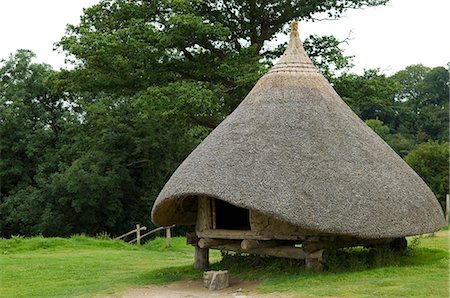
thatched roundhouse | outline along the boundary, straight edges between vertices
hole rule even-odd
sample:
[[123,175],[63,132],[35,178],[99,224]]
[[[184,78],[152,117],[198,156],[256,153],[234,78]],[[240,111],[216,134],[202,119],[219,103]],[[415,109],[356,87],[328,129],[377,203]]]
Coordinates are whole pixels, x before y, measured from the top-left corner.
[[324,248],[360,245],[370,245],[387,242],[403,245],[405,236],[434,232],[445,224],[442,210],[433,193],[415,172],[345,104],[322,74],[316,69],[304,50],[294,22],[288,47],[277,64],[261,78],[243,101],[182,163],[159,194],[152,211],[152,219],[157,225],[196,224],[196,233],[190,240],[196,247],[196,266],[201,269],[207,265],[207,248],[213,248],[296,258],[320,261]]

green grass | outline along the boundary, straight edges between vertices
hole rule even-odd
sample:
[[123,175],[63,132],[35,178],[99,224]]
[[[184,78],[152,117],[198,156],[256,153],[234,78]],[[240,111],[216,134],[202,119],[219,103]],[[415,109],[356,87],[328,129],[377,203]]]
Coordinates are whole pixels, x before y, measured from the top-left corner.
[[[192,262],[193,248],[185,244],[185,238],[174,238],[172,242],[173,247],[169,249],[164,249],[163,239],[159,238],[143,246],[130,245],[119,241],[99,240],[82,236],[75,236],[69,239],[36,237],[27,239],[16,238],[7,240],[0,240],[0,297],[49,297],[90,296],[94,294],[112,294],[132,286],[139,286],[151,283],[164,283],[184,278],[196,278],[200,275],[189,267]],[[163,272],[165,267],[171,267],[175,272]]]
[[[173,238],[172,248],[164,249],[164,239],[158,238],[142,246],[131,245],[116,241],[95,239],[83,236],[75,236],[69,239],[36,237],[26,238],[0,239],[0,297],[85,297],[113,295],[121,295],[127,288],[155,284],[162,284],[183,279],[200,279],[202,274],[192,269],[193,248],[185,244],[185,238]],[[433,237],[421,237],[417,245],[417,240],[409,239],[409,243],[416,246],[405,254],[396,254],[386,250],[369,250],[360,248],[343,250],[331,254],[327,271],[319,273],[310,272],[302,268],[298,262],[274,259],[229,255],[221,259],[220,254],[212,250],[211,257],[213,269],[228,269],[231,275],[242,279],[262,281],[257,290],[265,293],[286,291],[304,297],[449,297],[449,256],[448,229],[436,233]]]

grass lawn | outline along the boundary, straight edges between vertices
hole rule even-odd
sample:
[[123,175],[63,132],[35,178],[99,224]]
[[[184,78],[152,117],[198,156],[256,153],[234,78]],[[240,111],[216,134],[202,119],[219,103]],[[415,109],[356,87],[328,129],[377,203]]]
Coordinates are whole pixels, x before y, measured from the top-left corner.
[[[161,284],[183,279],[200,279],[202,274],[192,269],[193,255],[193,247],[185,245],[185,238],[173,238],[173,248],[164,249],[164,239],[156,239],[145,245],[139,246],[126,244],[122,242],[95,239],[83,236],[75,236],[69,239],[36,237],[28,239],[15,238],[11,239],[0,239],[0,297],[85,297],[113,295],[121,295],[127,288],[155,284]],[[211,251],[212,269],[229,269],[231,275],[246,279],[262,281],[258,288],[261,292],[287,291],[303,297],[449,297],[449,233],[448,228],[430,237],[421,237],[417,240],[408,239],[414,248],[404,255],[397,255],[387,251],[377,250],[355,249],[340,251],[331,256],[329,268],[326,272],[316,273],[303,270],[296,262],[263,258],[248,258],[228,256],[221,260],[219,252]]]

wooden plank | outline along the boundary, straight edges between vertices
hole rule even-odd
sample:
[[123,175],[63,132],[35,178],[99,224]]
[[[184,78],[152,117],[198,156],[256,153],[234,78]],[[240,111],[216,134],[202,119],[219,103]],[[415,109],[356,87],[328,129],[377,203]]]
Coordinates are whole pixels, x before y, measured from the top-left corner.
[[[133,230],[128,232],[124,234],[113,239],[113,240],[117,240],[125,237],[136,232],[136,229]],[[145,230],[148,228],[144,226],[139,229],[143,230]]]
[[251,254],[255,254],[269,256],[294,259],[304,259],[307,257],[307,253],[301,248],[293,246],[282,246],[262,248],[256,248],[249,250],[244,251],[239,244],[229,244],[225,245],[220,245],[211,247],[212,249],[216,249],[228,251],[233,251],[242,253],[243,252]]
[[306,236],[298,235],[280,235],[276,234],[272,235],[266,235],[260,234],[256,232],[248,230],[237,230],[215,229],[216,230],[210,229],[201,230],[201,231],[197,230],[198,237],[203,238],[231,239],[243,240],[243,239],[266,240],[291,240],[300,242],[304,240]]
[[[141,239],[142,239],[147,236],[151,234],[164,229],[168,227],[159,227],[157,228],[156,228],[142,235],[141,234]],[[134,239],[127,243],[132,243],[136,241],[137,240],[136,238]],[[172,226],[169,227],[171,228],[176,227],[174,226],[176,225],[172,225]],[[142,227],[141,230],[143,229]]]
[[278,257],[284,258],[299,259],[304,259],[306,258],[306,254],[303,250],[303,249],[292,246],[277,246],[279,247],[267,248],[259,248],[251,250],[248,252],[259,254]]
[[[167,227],[159,227],[157,228],[156,228],[142,235],[141,234],[141,239],[149,235],[161,230],[165,229]],[[169,227],[173,227],[176,225],[173,225]]]
[[252,239],[269,240],[272,238],[265,237],[257,234],[251,231],[245,230],[246,231],[238,230],[228,230],[218,229],[214,230],[210,229],[209,230],[197,231],[197,235],[201,238],[206,238],[229,239],[235,239],[239,240],[246,239]]
[[214,246],[232,244],[238,244],[239,240],[218,239],[205,238],[201,238],[198,242],[198,246],[201,248],[209,248]]
[[241,243],[241,248],[245,251],[258,248],[268,248],[272,247],[283,246],[288,244],[290,243],[285,243],[288,241],[272,240],[261,240],[247,239],[243,239]]

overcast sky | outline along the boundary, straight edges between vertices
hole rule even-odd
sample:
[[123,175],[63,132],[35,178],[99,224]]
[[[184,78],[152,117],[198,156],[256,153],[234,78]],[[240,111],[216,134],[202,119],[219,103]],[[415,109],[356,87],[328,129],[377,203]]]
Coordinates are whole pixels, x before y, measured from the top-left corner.
[[[450,41],[449,26],[450,0],[391,0],[387,6],[348,11],[343,18],[335,21],[303,22],[299,24],[302,39],[311,34],[326,35],[332,34],[341,39],[351,36],[351,40],[345,48],[345,54],[354,56],[354,71],[361,73],[364,68],[379,68],[389,74],[404,68],[408,65],[420,63],[430,67],[443,66],[450,62]],[[38,55],[37,61],[49,63],[56,69],[64,67],[64,55],[53,51],[53,45],[64,35],[66,23],[77,24],[83,8],[88,7],[98,2],[97,0],[0,0],[0,58],[7,58],[9,54],[20,48],[30,49]]]

